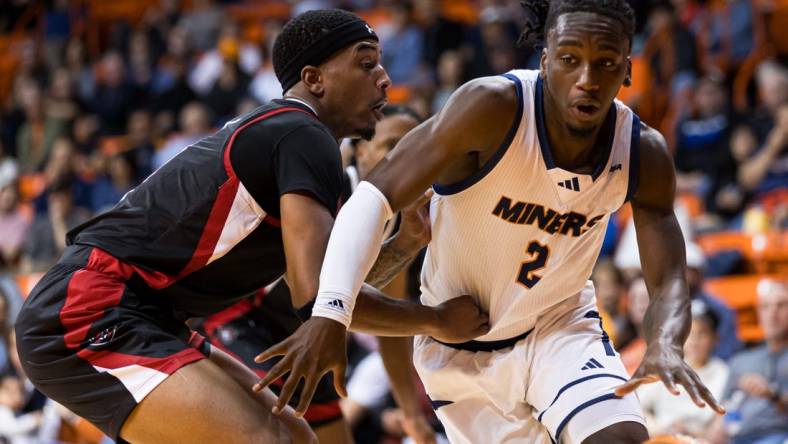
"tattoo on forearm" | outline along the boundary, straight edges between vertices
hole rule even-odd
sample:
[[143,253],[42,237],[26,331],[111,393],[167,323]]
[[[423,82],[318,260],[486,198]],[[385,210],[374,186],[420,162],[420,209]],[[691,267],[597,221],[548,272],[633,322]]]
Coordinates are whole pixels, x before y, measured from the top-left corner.
[[391,240],[384,244],[379,255],[377,260],[367,276],[366,283],[377,288],[382,288],[389,284],[399,272],[405,268],[413,257],[413,255],[398,249],[394,246]]

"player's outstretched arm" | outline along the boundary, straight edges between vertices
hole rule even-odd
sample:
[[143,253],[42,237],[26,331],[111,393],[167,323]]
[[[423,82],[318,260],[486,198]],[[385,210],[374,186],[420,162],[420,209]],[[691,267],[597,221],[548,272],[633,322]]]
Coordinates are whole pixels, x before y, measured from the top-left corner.
[[642,268],[650,296],[650,302],[644,318],[644,326],[647,351],[641,364],[629,382],[619,387],[615,393],[621,396],[632,391],[642,384],[661,380],[670,392],[678,395],[677,384],[682,385],[697,405],[703,407],[707,402],[717,413],[723,413],[724,409],[705,386],[695,372],[683,361],[683,346],[691,327],[690,298],[685,274],[686,264],[684,240],[673,210],[675,191],[675,173],[672,160],[661,135],[653,129],[643,126],[641,133],[639,183],[632,200],[632,205]]
[[[394,213],[415,200],[435,182],[446,178],[446,172],[453,172],[450,166],[462,162],[468,176],[500,145],[512,123],[518,106],[515,85],[510,81],[502,77],[477,79],[461,87],[452,97],[441,112],[407,134],[387,156],[371,173],[367,181],[361,183],[340,212],[332,232],[321,273],[320,288],[312,315],[333,319],[345,325],[349,325],[356,296],[377,255],[385,223]],[[451,180],[465,179],[454,174]]]
[[[320,287],[313,311],[313,316],[289,338],[258,356],[258,362],[282,354],[282,360],[256,385],[258,389],[265,387],[282,374],[290,372],[274,410],[281,410],[288,401],[301,379],[305,380],[303,394],[296,411],[301,414],[306,410],[318,380],[326,371],[333,370],[337,391],[344,396],[344,371],[346,366],[345,331],[350,324],[356,297],[379,252],[385,222],[393,215],[392,208],[397,210],[414,201],[451,165],[465,156],[492,150],[503,140],[516,113],[517,99],[514,85],[506,79],[488,78],[470,82],[459,89],[440,113],[409,133],[373,172],[369,182],[362,182],[339,213],[320,274]],[[289,283],[296,282],[297,288],[292,288],[294,303],[306,303],[311,297],[303,293],[318,282],[314,264],[319,266],[325,246],[308,252],[314,259],[291,259],[293,253],[304,252],[303,248],[291,248],[302,242],[298,233],[288,234],[284,199],[281,203],[283,233],[288,263]],[[321,225],[314,233],[308,231],[303,235],[323,237],[326,225]],[[313,220],[306,223],[316,225],[322,221]]]
[[[342,397],[346,396],[345,371],[347,365],[346,342],[346,330],[344,326],[332,320],[324,318],[312,318],[306,322],[310,328],[300,328],[288,339],[270,348],[256,358],[257,362],[263,362],[275,356],[285,354],[284,358],[277,363],[266,376],[253,387],[256,392],[260,392],[286,372],[290,373],[272,410],[277,414],[283,411],[300,381],[304,379],[302,396],[296,410],[298,417],[303,415],[311,400],[318,382],[325,373],[333,371],[335,388]],[[310,196],[293,192],[282,195],[280,201],[282,234],[287,266],[288,282],[294,307],[299,308],[309,302],[317,291],[319,272],[331,228],[334,222],[333,216],[326,207]]]

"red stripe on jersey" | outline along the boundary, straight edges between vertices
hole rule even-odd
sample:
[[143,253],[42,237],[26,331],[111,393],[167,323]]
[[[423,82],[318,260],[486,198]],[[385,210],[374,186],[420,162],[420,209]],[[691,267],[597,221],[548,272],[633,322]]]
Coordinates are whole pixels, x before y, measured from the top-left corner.
[[169,375],[187,364],[206,358],[207,357],[194,348],[189,348],[165,357],[156,358],[152,357],[133,355],[104,350],[94,350],[86,348],[76,352],[78,356],[88,361],[91,365],[108,369],[115,369],[134,365],[138,365],[165,373]]
[[60,312],[61,323],[65,329],[64,340],[67,347],[72,348],[78,348],[86,338],[93,322],[103,317],[105,310],[119,304],[125,288],[124,283],[132,275],[132,268],[105,252],[97,248],[93,248],[90,255],[86,267],[74,273],[68,284],[65,302]]
[[251,311],[254,307],[253,303],[251,299],[245,299],[219,312],[213,314],[205,318],[203,325],[204,330],[208,335],[213,336],[216,329],[238,318]]
[[[208,218],[202,232],[196,248],[190,260],[177,276],[173,276],[158,272],[146,270],[135,266],[134,269],[151,288],[158,289],[164,288],[205,266],[211,257],[220,238],[238,190],[240,182],[232,167],[230,155],[234,142],[239,133],[249,126],[263,120],[285,112],[301,112],[310,116],[314,117],[310,112],[294,107],[286,107],[265,113],[251,120],[233,131],[226,145],[223,157],[223,162],[228,178],[220,187]],[[279,219],[266,215],[264,221],[273,226],[277,227],[281,226]]]
[[318,403],[312,403],[307,409],[304,415],[304,419],[309,422],[317,422],[329,420],[338,419],[342,417],[342,413],[340,408],[340,404],[338,400],[320,404]]

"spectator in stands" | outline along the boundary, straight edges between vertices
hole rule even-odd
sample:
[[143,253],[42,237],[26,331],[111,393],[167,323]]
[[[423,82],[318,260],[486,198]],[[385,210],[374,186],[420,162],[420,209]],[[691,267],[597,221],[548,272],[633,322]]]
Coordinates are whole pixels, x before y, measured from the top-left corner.
[[755,47],[755,36],[753,24],[753,5],[757,3],[749,0],[729,0],[722,2],[710,2],[690,25],[692,30],[699,37],[701,58],[706,69],[714,67],[727,75],[732,75],[750,54]]
[[107,172],[95,181],[92,188],[92,210],[94,214],[101,213],[113,207],[122,197],[126,193],[132,189],[137,183],[136,179],[137,175],[134,163],[134,152],[126,151],[111,156],[107,162]]
[[128,80],[125,72],[126,68],[121,54],[112,50],[102,58],[99,66],[100,78],[91,102],[91,109],[99,118],[102,124],[102,128],[106,134],[115,135],[123,134],[128,114],[138,102],[138,92]]
[[788,69],[774,61],[766,61],[759,66],[756,75],[759,94],[763,105],[751,123],[740,130],[751,132],[751,137],[740,137],[732,147],[734,157],[739,164],[738,173],[738,182],[742,189],[758,194],[762,194],[782,188],[788,187]]
[[637,277],[630,283],[627,300],[627,315],[629,319],[630,327],[634,333],[631,340],[619,349],[622,361],[629,374],[633,374],[640,364],[645,354],[646,344],[643,338],[643,321],[649,301],[649,296],[645,281],[642,277]]
[[216,45],[213,49],[200,55],[198,60],[188,77],[190,85],[197,94],[204,96],[210,93],[223,72],[225,63],[229,61],[237,63],[237,68],[243,73],[243,77],[247,78],[255,73],[260,67],[262,63],[261,55],[259,46],[241,39],[238,26],[234,21],[226,20],[222,26],[220,36]]
[[[667,391],[661,384],[647,384],[638,389],[638,397],[647,416],[648,429],[652,436],[679,433],[696,437],[703,436],[707,428],[715,418],[715,413],[708,408],[700,409],[694,404],[688,394],[680,388],[681,394],[676,396]],[[707,387],[718,400],[721,396],[727,380],[729,371],[726,363],[720,359],[711,356],[717,342],[718,320],[713,310],[701,300],[693,300],[692,305],[692,324],[690,333],[684,346],[684,356],[687,362],[699,376]]]
[[152,100],[152,111],[156,113],[165,112],[175,115],[188,103],[194,100],[196,96],[187,80],[187,72],[189,68],[191,52],[190,45],[184,29],[180,27],[173,27],[167,36],[167,51],[159,58],[151,86]]
[[135,90],[148,92],[153,76],[153,62],[148,34],[142,30],[133,31],[129,39],[127,59],[128,59],[128,77]]
[[44,105],[41,89],[33,83],[23,81],[19,94],[20,101],[25,114],[25,122],[18,131],[17,138],[17,148],[16,152],[21,170],[25,173],[29,173],[39,171],[49,154],[56,139],[66,131],[66,122],[47,114]]
[[[706,76],[699,81],[692,93],[692,106],[688,113],[680,119],[677,125],[675,161],[677,170],[677,186],[679,191],[690,192],[699,196],[705,201],[707,210],[716,212],[718,207],[733,213],[740,211],[743,198],[741,191],[737,193],[738,199],[731,203],[728,194],[739,189],[735,185],[735,165],[730,153],[728,141],[730,137],[732,124],[730,117],[727,93],[722,79],[714,76]],[[726,195],[718,196],[724,188]]]
[[225,39],[220,42],[220,52],[222,56],[221,70],[218,77],[209,92],[203,99],[217,120],[218,126],[222,125],[233,117],[237,103],[246,97],[251,78],[242,70],[238,63],[239,51],[237,40]]
[[209,135],[211,128],[211,119],[209,111],[201,102],[191,102],[184,107],[180,113],[180,133],[171,137],[155,154],[153,160],[153,165],[154,170],[160,167],[186,147]]
[[30,231],[35,234],[28,237],[23,250],[22,267],[23,272],[36,272],[48,270],[60,256],[65,246],[66,234],[69,230],[84,222],[90,217],[90,213],[83,208],[76,207],[74,201],[73,183],[65,180],[51,185],[46,194],[48,207],[47,213],[37,214]]
[[444,16],[441,12],[438,0],[414,0],[414,18],[421,28],[424,36],[424,45],[423,60],[431,67],[436,67],[440,70],[440,59],[445,52],[451,50],[457,51],[463,46],[466,31],[464,25]]
[[186,32],[189,39],[197,50],[204,51],[210,50],[215,44],[217,40],[221,25],[224,19],[224,11],[212,0],[192,0],[192,8],[183,15],[179,24]]
[[73,89],[73,83],[70,72],[66,68],[60,67],[53,71],[46,101],[46,105],[47,113],[54,118],[70,122],[76,117],[80,110],[80,105],[74,96]]
[[133,155],[134,162],[133,166],[137,174],[136,181],[139,182],[153,172],[152,165],[155,149],[155,145],[153,137],[152,120],[151,112],[145,109],[139,109],[132,112],[129,118],[126,129],[128,145],[129,150]]
[[3,233],[0,237],[0,271],[15,269],[21,256],[22,247],[26,239],[30,225],[29,219],[20,208],[18,186],[15,177],[4,177],[0,176],[0,233]]
[[705,292],[703,288],[704,272],[706,264],[705,256],[700,246],[694,243],[688,243],[686,247],[687,269],[687,280],[692,301],[701,301],[713,312],[717,320],[717,339],[713,354],[717,358],[727,360],[741,348],[741,343],[737,335],[737,322],[736,313],[721,300]]
[[668,91],[673,94],[679,94],[688,90],[697,76],[698,70],[698,58],[695,38],[681,23],[677,18],[672,4],[666,0],[656,1],[651,10],[648,21],[649,34],[644,52],[649,58],[652,72],[654,76],[653,80],[658,90]]
[[[626,283],[623,275],[610,260],[600,260],[595,267],[591,278],[596,292],[597,303],[603,324],[603,328],[608,334],[613,344],[617,346],[629,340],[624,333],[626,329],[627,318],[622,307],[622,300],[626,294]],[[620,332],[623,337],[618,337]]]
[[99,120],[94,114],[80,114],[74,121],[72,125],[72,142],[76,151],[87,156],[94,152],[97,146],[99,137]]
[[433,98],[431,109],[433,114],[438,112],[448,100],[452,93],[461,86],[464,78],[464,61],[460,52],[453,50],[447,50],[440,56],[437,69],[438,86]]
[[386,68],[393,85],[412,85],[424,83],[422,64],[424,45],[424,37],[421,30],[414,23],[412,17],[412,8],[410,4],[405,2],[398,2],[391,5],[392,25],[390,32],[384,34],[381,45],[385,50],[382,55],[382,63]]
[[[499,6],[491,5],[481,11],[478,27],[472,28],[469,34],[467,50],[469,63],[469,77],[475,77],[500,74],[511,68],[518,60],[511,57],[514,50],[514,42],[518,41],[519,29],[518,25],[513,22],[513,18],[505,8]],[[520,53],[525,58],[529,54],[525,48],[521,48]],[[518,64],[525,67],[525,61]]]
[[[764,345],[742,352],[734,356],[730,362],[730,376],[724,394],[728,407],[725,431],[730,444],[781,444],[788,439],[788,281],[765,280],[759,283],[757,291],[758,295],[757,314],[766,338]],[[723,427],[720,419],[717,423],[717,433]]]
[[74,90],[79,100],[84,103],[89,103],[95,90],[95,78],[92,70],[87,61],[84,44],[81,39],[74,37],[68,41],[65,51],[65,68],[69,71],[71,80],[74,84]]

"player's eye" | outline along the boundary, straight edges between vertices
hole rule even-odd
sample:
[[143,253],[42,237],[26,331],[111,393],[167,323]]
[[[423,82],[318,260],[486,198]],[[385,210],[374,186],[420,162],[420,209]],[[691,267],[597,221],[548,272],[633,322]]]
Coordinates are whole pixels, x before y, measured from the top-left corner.
[[573,64],[575,61],[574,57],[573,57],[569,55],[565,55],[560,58],[560,59],[563,63],[568,64]]
[[612,68],[616,65],[614,61],[610,59],[605,59],[600,62],[600,65],[604,68]]
[[376,65],[375,63],[369,62],[362,62],[362,64],[361,65],[364,70],[370,71],[374,69]]

